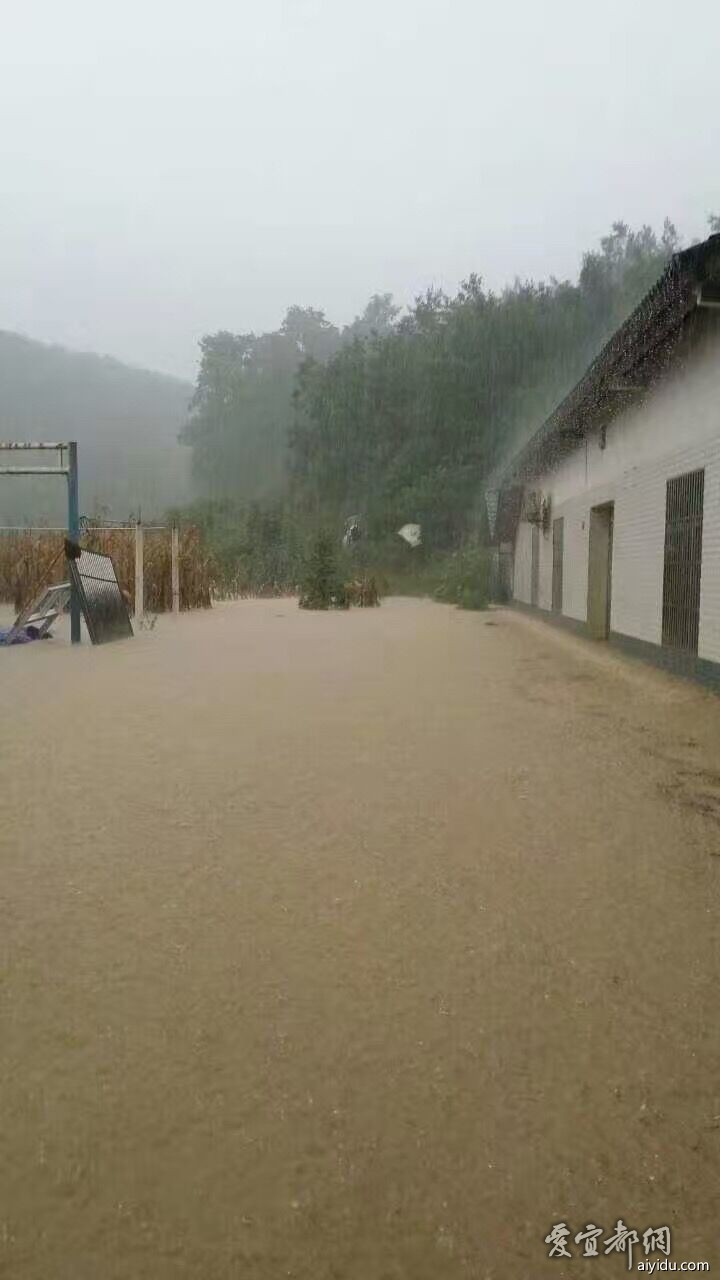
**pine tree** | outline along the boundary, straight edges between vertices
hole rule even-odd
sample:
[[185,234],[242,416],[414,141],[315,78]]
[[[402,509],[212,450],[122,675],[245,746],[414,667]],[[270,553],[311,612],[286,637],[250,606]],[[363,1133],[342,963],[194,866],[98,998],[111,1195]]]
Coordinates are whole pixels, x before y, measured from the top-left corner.
[[331,607],[347,607],[346,595],[338,571],[333,541],[329,533],[322,530],[315,538],[311,545],[300,595],[299,607],[309,609],[327,609]]

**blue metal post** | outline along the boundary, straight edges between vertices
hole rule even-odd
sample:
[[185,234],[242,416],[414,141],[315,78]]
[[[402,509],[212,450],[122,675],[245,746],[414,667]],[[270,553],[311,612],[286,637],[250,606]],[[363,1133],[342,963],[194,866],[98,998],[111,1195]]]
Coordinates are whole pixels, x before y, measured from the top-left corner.
[[[77,456],[77,443],[73,441],[68,443],[68,539],[76,544],[79,539],[79,506]],[[76,644],[81,642],[81,623],[80,602],[74,586],[71,591],[70,604],[71,630],[71,643]]]

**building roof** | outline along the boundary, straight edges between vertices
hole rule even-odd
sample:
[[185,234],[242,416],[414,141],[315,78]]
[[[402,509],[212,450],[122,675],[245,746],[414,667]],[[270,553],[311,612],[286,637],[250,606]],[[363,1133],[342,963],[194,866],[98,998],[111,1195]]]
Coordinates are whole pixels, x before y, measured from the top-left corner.
[[637,403],[669,368],[681,361],[696,330],[698,309],[717,308],[703,313],[717,325],[720,309],[720,234],[716,234],[701,243],[673,255],[662,275],[593,361],[582,378],[527,443],[493,473],[486,487],[502,490],[521,486],[540,472],[553,467],[589,433],[607,423],[630,404]]

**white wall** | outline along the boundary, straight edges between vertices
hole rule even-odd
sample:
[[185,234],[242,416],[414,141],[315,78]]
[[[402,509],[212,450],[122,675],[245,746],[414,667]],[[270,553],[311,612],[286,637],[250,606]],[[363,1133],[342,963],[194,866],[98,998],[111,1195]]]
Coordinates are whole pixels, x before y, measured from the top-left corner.
[[[720,662],[720,351],[661,389],[640,409],[624,412],[608,428],[604,451],[597,435],[584,442],[553,471],[537,477],[528,487],[551,497],[552,519],[564,516],[563,615],[586,621],[589,515],[591,507],[610,501],[615,502],[612,584],[611,630],[658,644],[661,638],[666,483],[669,478],[701,467],[705,469],[699,656]],[[531,527],[521,520],[515,546],[515,599],[530,603]],[[540,538],[540,608],[551,608],[552,576],[552,531]]]

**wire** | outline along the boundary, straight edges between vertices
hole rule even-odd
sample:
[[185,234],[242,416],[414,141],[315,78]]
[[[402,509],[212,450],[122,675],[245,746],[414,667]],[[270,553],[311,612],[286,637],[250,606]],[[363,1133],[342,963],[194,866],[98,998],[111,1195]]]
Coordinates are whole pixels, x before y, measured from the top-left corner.
[[[58,527],[44,526],[0,526],[0,532],[41,533],[48,533],[52,532],[67,533],[67,526]],[[135,525],[108,525],[95,526],[82,526],[81,533],[112,531],[126,531],[131,532],[135,529]],[[163,531],[168,529],[172,526],[158,526],[140,525],[144,531]]]

